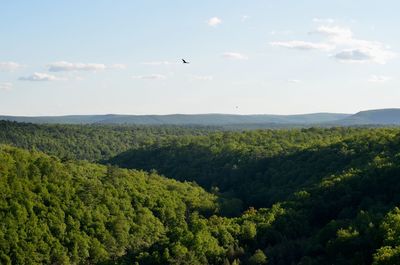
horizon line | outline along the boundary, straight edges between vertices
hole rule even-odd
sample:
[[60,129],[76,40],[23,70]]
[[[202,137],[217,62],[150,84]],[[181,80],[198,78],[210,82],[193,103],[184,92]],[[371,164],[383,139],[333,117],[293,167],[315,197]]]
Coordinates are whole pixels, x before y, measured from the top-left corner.
[[240,113],[220,113],[216,112],[204,113],[179,113],[157,114],[127,114],[115,113],[93,114],[65,114],[47,115],[49,114],[41,115],[22,115],[4,114],[0,114],[0,116],[7,117],[53,117],[88,116],[164,116],[183,115],[187,116],[204,115],[222,115],[245,116],[292,116],[306,115],[325,114],[351,115],[356,114],[360,112],[368,111],[387,110],[400,110],[400,108],[383,108],[379,109],[371,109],[361,110],[353,113],[335,112],[322,111],[322,112],[295,113],[291,114],[285,114],[263,113],[242,114]]

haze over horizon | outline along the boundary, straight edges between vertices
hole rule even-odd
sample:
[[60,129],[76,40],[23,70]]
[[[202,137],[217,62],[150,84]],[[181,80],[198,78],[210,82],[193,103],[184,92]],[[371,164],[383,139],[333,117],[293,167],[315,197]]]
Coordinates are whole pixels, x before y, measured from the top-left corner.
[[0,116],[5,116],[26,117],[43,117],[47,116],[51,117],[74,116],[102,116],[113,115],[120,116],[118,115],[125,116],[158,116],[181,115],[236,115],[251,116],[260,115],[293,116],[299,115],[299,116],[303,115],[324,114],[341,114],[350,115],[355,114],[360,112],[380,110],[395,109],[400,109],[400,108],[388,108],[384,109],[362,110],[353,113],[337,112],[318,112],[296,113],[283,114],[277,113],[233,113],[235,112],[227,113],[210,112],[198,113],[164,113],[160,114],[150,113],[143,114],[127,113],[92,113],[76,114],[72,114],[64,113],[66,114],[46,115],[14,115],[0,114]]
[[[400,35],[393,33],[400,20],[397,11],[400,7],[400,2],[392,0],[375,1],[369,0],[323,2],[314,0],[300,1],[203,1],[199,2],[171,1],[76,1],[29,1],[25,0],[0,3],[0,32],[3,37],[0,47],[0,115],[37,116],[114,114],[146,115],[218,113],[237,114],[277,114],[284,115],[328,112],[333,113],[355,113],[370,109],[400,108],[400,81],[398,77],[400,45]],[[182,58],[191,63],[182,65]]]

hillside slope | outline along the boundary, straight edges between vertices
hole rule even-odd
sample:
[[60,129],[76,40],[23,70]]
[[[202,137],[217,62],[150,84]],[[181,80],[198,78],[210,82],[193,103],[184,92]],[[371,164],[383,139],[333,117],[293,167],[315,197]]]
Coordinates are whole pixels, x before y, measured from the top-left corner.
[[[256,230],[253,246],[264,250],[271,264],[275,265],[306,264],[321,265],[399,264],[400,250],[400,210],[395,207],[400,205],[400,181],[400,129],[345,129],[322,129],[292,130],[277,132],[253,132],[212,135],[178,141],[162,146],[149,147],[124,153],[110,161],[125,167],[152,169],[172,178],[195,181],[223,196],[229,194],[241,200],[246,207],[254,206],[257,210],[246,211],[242,218],[255,224]],[[237,201],[232,207],[239,207]]]
[[[181,183],[152,174],[137,171],[120,169],[81,162],[62,163],[57,159],[43,154],[0,145],[0,264],[132,264],[132,260],[144,264],[179,264],[181,260],[186,260],[188,264],[199,264],[200,259],[214,263],[221,263],[227,246],[220,245],[218,239],[210,234],[204,227],[192,228],[206,220],[201,214],[209,215],[217,211],[216,198],[192,183]],[[192,242],[198,235],[202,241]],[[161,256],[168,251],[168,256]]]
[[206,129],[179,128],[174,126],[152,127],[132,126],[92,125],[65,125],[20,123],[7,121],[0,121],[0,143],[12,145],[27,149],[34,149],[39,150],[51,155],[55,155],[63,159],[79,159],[93,161],[98,161],[102,159],[107,159],[129,149],[136,148],[165,141],[166,139],[178,137],[186,135],[201,135],[210,132]]
[[[368,265],[399,264],[400,250],[400,211],[397,207],[400,203],[400,129],[335,128],[299,130],[213,133],[208,135],[176,137],[162,143],[147,145],[117,157],[113,162],[118,163],[122,157],[126,166],[155,169],[171,178],[196,181],[210,188],[211,195],[195,184],[178,182],[155,174],[76,161],[61,162],[58,158],[7,146],[0,146],[0,264],[96,264],[100,265],[131,264],[149,265],[154,264],[221,264],[316,265]],[[221,213],[232,217],[220,217]]]
[[400,125],[400,109],[380,109],[378,110],[373,110],[363,111],[355,114],[349,117],[342,119],[338,124],[347,125],[370,125],[368,124],[375,125]]

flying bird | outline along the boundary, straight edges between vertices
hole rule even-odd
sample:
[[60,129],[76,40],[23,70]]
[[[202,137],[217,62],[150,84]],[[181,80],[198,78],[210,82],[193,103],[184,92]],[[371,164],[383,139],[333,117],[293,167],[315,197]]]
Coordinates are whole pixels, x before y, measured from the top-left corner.
[[189,64],[189,62],[188,62],[183,59],[182,58],[182,62],[185,64]]

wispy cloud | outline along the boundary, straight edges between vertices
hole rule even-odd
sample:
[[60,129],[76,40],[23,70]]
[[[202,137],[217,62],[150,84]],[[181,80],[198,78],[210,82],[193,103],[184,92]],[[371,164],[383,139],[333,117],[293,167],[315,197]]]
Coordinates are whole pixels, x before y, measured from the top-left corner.
[[293,84],[297,84],[302,83],[302,80],[296,79],[290,79],[286,82]]
[[248,56],[241,53],[235,52],[226,52],[222,54],[222,57],[226,59],[237,60],[247,60],[248,58]]
[[393,79],[392,77],[388,76],[382,76],[376,75],[372,75],[368,80],[368,82],[373,83],[384,83],[389,81]]
[[352,38],[353,36],[353,32],[349,28],[337,26],[329,25],[323,25],[319,27],[315,30],[309,33],[312,33],[310,34],[317,33],[322,34],[327,36],[331,38],[340,38],[338,39],[334,39],[331,41],[337,42],[341,40],[348,40]]
[[335,53],[329,55],[341,62],[356,63],[364,63],[368,62],[371,63],[384,64],[396,57],[396,53],[390,50],[387,45],[377,41],[372,41],[355,38],[353,33],[350,28],[330,24],[328,25],[321,25],[315,30],[310,32],[310,34],[318,34],[324,37],[324,40],[320,42],[308,42],[300,40],[270,42],[270,45],[280,47],[302,50],[311,50],[332,51]]
[[9,82],[3,82],[5,83],[0,83],[0,90],[7,91],[12,90],[13,86],[13,84]]
[[105,70],[107,65],[103,64],[91,63],[72,63],[64,61],[59,61],[61,62],[57,62],[49,64],[48,65],[48,70],[51,72],[73,71],[94,71]]
[[371,56],[368,51],[364,51],[361,49],[354,49],[350,50],[343,50],[339,52],[334,55],[335,58],[341,61],[348,62],[362,62],[374,59],[372,54]]
[[35,72],[35,73],[29,76],[21,77],[20,76],[19,80],[24,81],[55,81],[66,80],[65,78],[61,78],[50,74],[45,73],[41,73]]
[[161,80],[166,79],[166,76],[161,74],[151,74],[149,75],[138,75],[132,76],[133,79],[150,80]]
[[395,57],[397,55],[390,50],[387,46],[380,42],[376,41],[372,41],[359,39],[355,38],[353,33],[350,28],[335,26],[321,26],[314,32],[327,36],[327,42],[331,43],[336,46],[337,50],[338,50],[334,56],[337,59],[342,62],[359,63],[369,62],[381,64],[384,64]]
[[335,47],[331,45],[324,43],[317,43],[301,41],[298,41],[294,40],[296,41],[276,42],[271,42],[270,45],[274,46],[287,48],[291,49],[306,50],[319,50],[328,51],[334,49]]
[[334,56],[338,60],[343,62],[356,63],[363,63],[367,62],[381,64],[386,64],[390,60],[396,57],[396,53],[386,49],[382,43],[375,42],[361,41],[362,40],[354,42],[354,45],[350,45],[354,48],[347,49],[343,49],[337,52]]
[[215,27],[222,23],[222,20],[220,18],[216,17],[213,17],[207,20],[207,24],[210,26]]
[[52,72],[76,71],[100,71],[108,69],[125,69],[127,65],[121,64],[116,64],[108,65],[96,63],[73,63],[64,61],[61,61],[57,62],[51,63],[47,65],[49,71]]
[[24,67],[20,64],[15,62],[0,62],[0,71],[9,72],[14,71],[18,69]]

